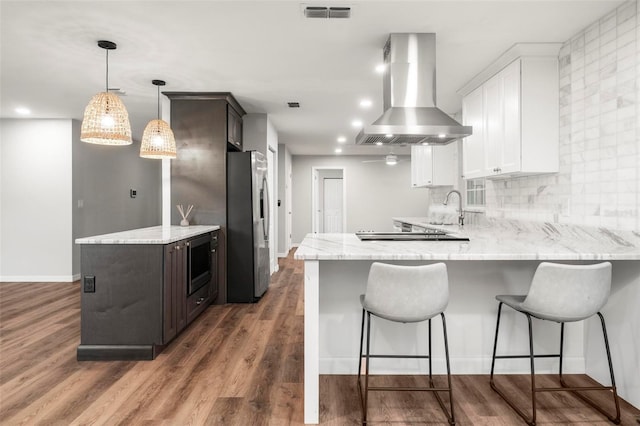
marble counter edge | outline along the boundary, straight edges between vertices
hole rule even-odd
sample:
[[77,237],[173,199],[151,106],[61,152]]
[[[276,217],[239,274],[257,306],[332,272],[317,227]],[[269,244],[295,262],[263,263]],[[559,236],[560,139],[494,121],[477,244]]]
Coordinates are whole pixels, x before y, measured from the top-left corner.
[[77,238],[75,244],[167,244],[184,239],[200,235],[220,229],[219,225],[195,225],[190,227],[174,226],[166,227],[160,226],[148,227],[113,233],[98,235],[89,237]]
[[296,260],[310,261],[315,260],[319,261],[342,260],[370,260],[393,261],[484,261],[488,260],[493,261],[509,261],[518,260],[529,261],[533,260],[544,261],[617,261],[624,260],[635,261],[640,260],[640,255],[630,254],[606,254],[598,253],[564,254],[450,254],[388,254],[384,253],[366,254],[307,254],[293,255]]

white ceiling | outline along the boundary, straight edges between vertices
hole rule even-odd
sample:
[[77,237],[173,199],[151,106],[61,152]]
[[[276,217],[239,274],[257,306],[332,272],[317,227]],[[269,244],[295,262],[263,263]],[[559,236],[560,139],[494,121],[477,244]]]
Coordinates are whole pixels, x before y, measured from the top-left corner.
[[[373,122],[382,112],[382,80],[373,67],[382,61],[382,47],[390,32],[435,32],[437,36],[437,105],[447,113],[460,111],[461,100],[455,91],[516,42],[563,42],[623,2],[618,0],[468,1],[227,1],[0,1],[0,52],[1,58],[0,117],[18,117],[14,110],[18,105],[30,108],[34,118],[80,118],[91,95],[104,90],[105,54],[95,43],[102,38],[117,43],[119,48],[109,54],[110,85],[127,91],[123,99],[130,115],[134,140],[139,141],[146,122],[156,116],[156,88],[150,84],[152,79],[167,80],[166,91],[231,91],[248,113],[268,113],[279,134],[279,142],[286,144],[294,155],[333,154],[339,134],[347,137],[343,154],[381,154],[385,148],[355,146],[353,141],[358,131],[350,126],[353,119]],[[302,13],[303,5],[352,6],[352,19],[343,20],[305,19]],[[374,105],[366,111],[359,107],[360,99],[370,98]],[[300,101],[300,109],[288,109],[287,101]]]

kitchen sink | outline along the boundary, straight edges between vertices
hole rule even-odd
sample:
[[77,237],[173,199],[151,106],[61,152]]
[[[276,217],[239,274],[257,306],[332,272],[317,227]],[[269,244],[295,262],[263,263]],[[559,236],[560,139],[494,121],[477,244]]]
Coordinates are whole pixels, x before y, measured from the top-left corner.
[[356,236],[363,241],[469,241],[468,237],[455,234],[450,234],[441,230],[429,229],[424,232],[356,232]]

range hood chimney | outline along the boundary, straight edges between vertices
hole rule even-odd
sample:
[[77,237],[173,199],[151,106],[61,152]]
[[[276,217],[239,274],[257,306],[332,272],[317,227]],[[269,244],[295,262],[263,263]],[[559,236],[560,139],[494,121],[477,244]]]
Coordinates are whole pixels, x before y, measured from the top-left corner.
[[384,46],[384,58],[385,68],[383,88],[383,115],[370,125],[363,128],[356,138],[356,144],[371,145],[382,143],[386,145],[416,144],[443,145],[472,134],[472,126],[464,126],[436,107],[435,33],[392,33]]

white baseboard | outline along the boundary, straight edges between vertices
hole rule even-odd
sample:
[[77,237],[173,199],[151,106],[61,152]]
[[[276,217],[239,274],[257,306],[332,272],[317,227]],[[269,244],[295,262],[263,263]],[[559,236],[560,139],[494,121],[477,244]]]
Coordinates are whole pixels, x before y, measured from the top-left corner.
[[75,275],[47,275],[25,276],[0,276],[0,282],[52,282],[69,283],[80,279],[80,273]]
[[[427,360],[376,359],[371,361],[370,374],[387,374],[404,375],[423,374],[428,371]],[[451,358],[451,371],[453,375],[464,374],[490,374],[491,358]],[[320,358],[319,374],[356,375],[357,371],[358,359],[354,358]],[[529,374],[529,359],[518,359],[516,360],[496,360],[496,374]],[[563,362],[563,372],[567,374],[585,374],[585,359],[581,357],[566,357]],[[557,360],[551,359],[536,359],[536,373],[545,374],[558,373]],[[433,374],[446,374],[446,364],[444,358],[433,357]]]
[[279,253],[277,254],[278,258],[284,258],[288,257],[288,253]]

